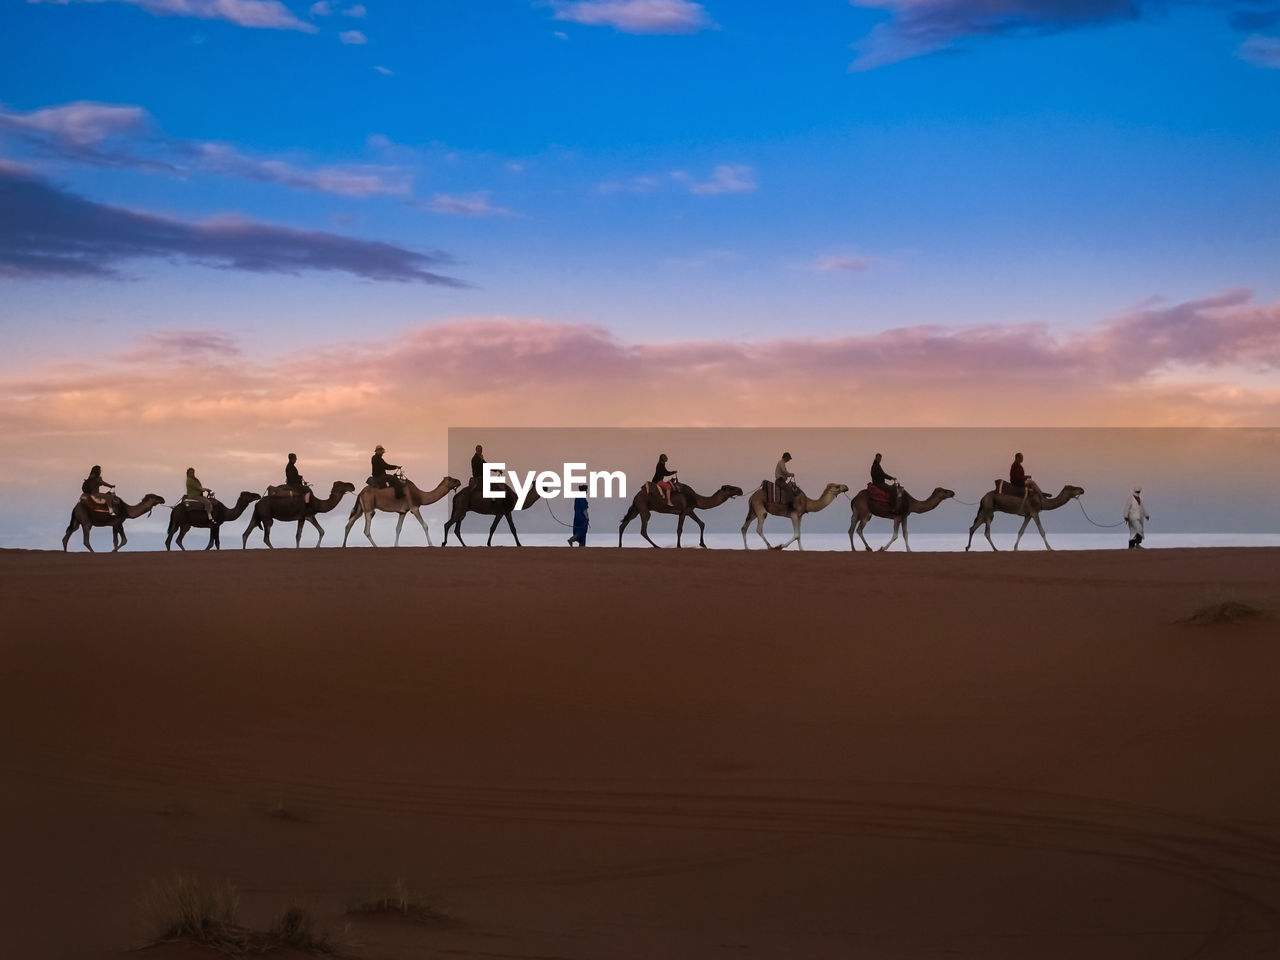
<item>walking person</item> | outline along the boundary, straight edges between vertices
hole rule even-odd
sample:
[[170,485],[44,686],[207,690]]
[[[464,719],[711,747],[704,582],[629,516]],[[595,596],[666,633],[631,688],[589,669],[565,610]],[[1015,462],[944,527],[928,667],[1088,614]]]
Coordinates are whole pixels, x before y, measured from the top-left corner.
[[584,548],[587,544],[585,539],[589,526],[589,503],[585,495],[585,485],[580,484],[575,488],[579,495],[574,502],[574,513],[572,529],[573,535],[567,540],[570,548],[576,543]]
[[1125,504],[1124,517],[1128,524],[1130,538],[1128,544],[1128,549],[1143,548],[1144,528],[1145,521],[1151,519],[1142,502],[1140,486],[1136,486]]

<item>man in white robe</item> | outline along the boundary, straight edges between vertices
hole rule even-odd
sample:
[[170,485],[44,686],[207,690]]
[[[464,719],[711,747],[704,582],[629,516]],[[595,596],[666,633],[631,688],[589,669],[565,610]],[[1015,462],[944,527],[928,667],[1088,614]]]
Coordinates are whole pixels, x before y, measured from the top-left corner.
[[1130,549],[1141,548],[1144,537],[1144,521],[1151,518],[1142,503],[1140,487],[1135,487],[1126,504],[1124,512],[1124,517],[1128,524],[1130,537],[1128,545]]

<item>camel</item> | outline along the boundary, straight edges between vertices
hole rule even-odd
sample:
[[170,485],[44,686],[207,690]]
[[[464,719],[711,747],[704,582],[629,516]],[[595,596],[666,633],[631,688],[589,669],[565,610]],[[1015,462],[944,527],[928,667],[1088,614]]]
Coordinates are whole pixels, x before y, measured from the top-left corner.
[[396,499],[394,488],[366,486],[358,495],[349,517],[344,534],[343,546],[346,546],[349,533],[361,514],[364,518],[364,534],[373,546],[377,546],[371,535],[371,522],[376,511],[380,511],[398,514],[395,541],[396,547],[406,515],[411,514],[419,523],[427,537],[428,547],[433,545],[427,526],[418,509],[442,499],[446,494],[461,485],[459,480],[446,476],[433,490],[424,491],[411,481],[405,481],[404,497]]
[[[770,549],[783,550],[793,542],[800,543],[801,531],[801,519],[804,514],[817,512],[825,508],[839,495],[847,492],[848,488],[846,484],[828,483],[822,495],[814,500],[797,489],[791,506],[765,502],[765,490],[759,487],[754,490],[749,499],[747,516],[741,529],[745,549],[747,545],[746,532],[753,518],[757,521],[757,533]],[[793,537],[786,542],[776,546],[770,543],[763,533],[764,517],[770,515],[790,517],[793,527]]]
[[704,537],[705,525],[693,511],[697,509],[708,509],[718,506],[732,498],[743,495],[741,488],[725,484],[712,495],[705,497],[698,494],[687,484],[676,482],[672,491],[670,504],[652,484],[644,484],[636,494],[619,527],[619,544],[621,548],[623,531],[636,516],[640,517],[642,537],[654,547],[659,547],[648,536],[647,529],[650,513],[678,514],[676,547],[680,548],[683,525],[687,516],[700,526],[700,547],[706,548]]
[[1028,525],[1034,520],[1047,550],[1053,549],[1049,544],[1039,517],[1041,511],[1055,509],[1084,494],[1084,488],[1066,484],[1057,495],[1049,498],[1034,494],[1028,497],[998,493],[994,490],[987,492],[980,501],[978,512],[970,529],[966,552],[970,549],[973,535],[980,525],[985,525],[984,533],[993,550],[997,550],[990,534],[992,520],[996,512],[1025,516],[1014,545],[1015,552]]
[[105,511],[90,509],[82,499],[78,501],[73,509],[70,522],[63,537],[62,546],[65,552],[72,532],[78,527],[82,530],[85,548],[94,553],[90,541],[90,528],[108,526],[112,528],[113,553],[122,548],[128,541],[123,529],[125,519],[134,519],[151,512],[154,507],[165,503],[163,498],[155,494],[147,494],[137,505],[131,505],[115,497],[115,513],[111,514]]
[[[486,545],[491,545],[492,537],[500,521],[505,518],[517,545],[521,545],[511,516],[516,508],[517,496],[509,485],[503,484],[504,495],[500,498],[484,498],[479,487],[465,486],[456,492],[452,501],[450,518],[445,524],[443,545],[447,545],[449,527],[453,525],[459,544],[466,546],[460,534],[460,522],[468,512],[494,516]],[[525,510],[540,498],[536,490],[531,489],[525,498]]]
[[903,489],[899,491],[898,510],[891,514],[886,503],[872,500],[867,489],[860,490],[851,500],[852,517],[849,534],[852,549],[856,552],[854,538],[855,530],[868,553],[872,551],[863,534],[864,528],[873,516],[893,520],[893,533],[891,538],[879,551],[885,551],[896,541],[900,527],[906,548],[910,552],[907,530],[907,521],[910,514],[929,512],[945,500],[955,496],[953,491],[938,486],[926,500],[917,500]]
[[320,500],[313,495],[308,503],[301,496],[271,494],[256,501],[251,516],[251,520],[242,537],[242,548],[247,547],[248,536],[258,526],[263,527],[264,541],[269,548],[273,546],[270,541],[270,529],[274,521],[297,521],[297,529],[295,545],[299,547],[304,524],[310,522],[320,534],[315,546],[319,547],[325,532],[316,519],[317,514],[326,513],[334,509],[344,496],[355,491],[355,485],[344,481],[335,481],[327,498]]
[[185,498],[181,499],[172,509],[165,546],[168,551],[176,533],[179,550],[185,550],[183,539],[191,527],[209,528],[210,534],[206,550],[213,548],[220,549],[220,527],[223,523],[238,519],[250,503],[260,499],[260,495],[249,491],[242,491],[234,507],[228,507],[217,499],[213,500],[213,522],[211,526],[207,513],[203,507],[189,506]]

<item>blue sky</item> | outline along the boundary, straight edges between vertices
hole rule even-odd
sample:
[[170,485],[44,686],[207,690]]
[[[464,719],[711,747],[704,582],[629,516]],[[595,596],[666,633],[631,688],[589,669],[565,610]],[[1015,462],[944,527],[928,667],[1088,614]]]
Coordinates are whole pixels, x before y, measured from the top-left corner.
[[[1280,0],[810,0],[792,4],[674,0],[372,0],[314,5],[273,0],[5,0],[0,48],[0,414],[8,425],[0,481],[19,487],[48,474],[82,476],[86,457],[141,487],[160,487],[173,458],[216,456],[274,478],[281,449],[297,449],[335,470],[376,442],[439,452],[449,424],[558,425],[1277,425],[1280,403]],[[412,397],[414,417],[387,418]],[[216,485],[257,488],[257,475]]]
[[[131,3],[9,3],[0,73],[0,99],[18,115],[78,101],[143,107],[149,134],[189,142],[218,142],[261,160],[285,160],[302,168],[373,165],[396,170],[412,187],[402,195],[351,197],[193,171],[179,177],[38,157],[48,176],[95,201],[193,219],[232,212],[257,220],[448,252],[468,292],[381,287],[366,322],[389,325],[457,314],[525,314],[605,324],[626,337],[767,336],[785,312],[815,334],[906,325],[1036,321],[1083,326],[1156,294],[1178,300],[1242,285],[1276,297],[1280,71],[1245,60],[1238,51],[1250,36],[1211,5],[1186,4],[1089,26],[1054,24],[958,38],[945,50],[851,72],[860,45],[895,13],[838,2],[705,4],[708,28],[685,34],[638,34],[556,18],[558,7],[528,2],[406,3],[373,0],[362,15],[311,16],[303,4],[288,8],[318,32],[250,28],[220,19],[156,15]],[[263,310],[310,301],[322,322],[341,327],[343,313],[370,300],[369,284],[336,276],[247,280]],[[205,268],[133,263],[128,271],[168,298],[196,295],[182,310],[236,312],[236,291]],[[37,283],[19,284],[12,302],[52,320],[81,308]],[[111,320],[134,312],[135,292],[91,280],[94,307]],[[510,213],[463,217],[422,209],[438,195],[483,202]],[[695,194],[720,166],[743,170],[750,188]],[[857,272],[813,269],[843,256],[870,262]],[[364,45],[339,42],[346,30],[360,30]],[[19,142],[6,155],[31,160]]]

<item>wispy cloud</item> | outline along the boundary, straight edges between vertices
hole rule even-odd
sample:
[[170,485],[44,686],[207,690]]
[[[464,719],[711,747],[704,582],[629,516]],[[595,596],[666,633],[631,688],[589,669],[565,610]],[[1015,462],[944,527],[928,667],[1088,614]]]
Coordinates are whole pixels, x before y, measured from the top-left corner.
[[341,11],[342,15],[348,17],[363,19],[367,16],[367,8],[361,4],[356,4],[346,8]]
[[427,209],[439,213],[471,217],[512,216],[512,210],[491,204],[489,191],[477,191],[466,195],[437,194],[426,205]]
[[555,19],[593,26],[608,26],[618,31],[636,34],[688,34],[715,27],[703,5],[687,0],[551,0]]
[[348,30],[340,33],[339,38],[342,43],[348,45],[364,45],[368,43],[367,38],[360,30]]
[[165,136],[141,106],[78,102],[21,113],[0,109],[0,134],[18,138],[26,147],[43,156],[99,166],[126,167],[183,176],[199,173],[236,177],[350,197],[407,196],[413,190],[410,176],[400,169],[377,165],[303,167],[281,159],[253,157],[229,144],[176,139]]
[[875,264],[875,260],[858,254],[841,253],[819,255],[810,265],[812,270],[824,273],[859,273],[869,271]]
[[683,169],[660,175],[648,174],[603,182],[597,185],[596,191],[604,195],[627,193],[644,194],[656,192],[664,187],[679,184],[695,195],[711,195],[754,192],[759,188],[751,165],[739,164],[722,164],[715,167],[709,177],[701,180]]
[[385,76],[393,76],[394,72],[390,69],[384,66],[379,65],[375,65],[372,69]]
[[333,9],[330,0],[317,0],[317,2],[313,3],[309,9],[309,13],[313,16],[326,17],[332,15]]
[[161,363],[187,364],[194,363],[204,364],[237,359],[242,356],[242,350],[235,339],[221,332],[205,330],[164,330],[150,332],[140,336],[134,346],[118,356],[123,362],[148,364]]
[[381,242],[363,240],[317,231],[303,231],[231,216],[194,223],[98,204],[33,176],[0,170],[0,273],[12,276],[116,277],[121,263],[148,257],[252,272],[294,274],[310,271],[340,271],[370,280],[399,281],[458,286],[458,281],[434,272],[449,259],[440,253],[425,254]]
[[709,179],[697,180],[682,171],[673,175],[686,184],[690,192],[696,195],[714,195],[730,193],[746,193],[755,192],[758,186],[751,166],[743,164],[724,164],[715,166]]
[[64,5],[81,2],[124,2],[141,8],[152,14],[162,16],[177,16],[226,21],[240,26],[252,28],[295,30],[309,33],[316,32],[315,27],[300,20],[279,0],[27,0],[33,3],[51,3]]
[[1197,6],[1225,13],[1233,28],[1259,31],[1280,22],[1280,3],[1275,0],[850,0],[854,6],[888,11],[891,19],[875,27],[855,48],[859,52],[850,69],[865,70],[944,49],[965,38],[1011,34],[1049,34],[1115,22],[1136,20],[1165,12],[1171,5]]
[[1258,66],[1275,69],[1280,69],[1280,37],[1274,37],[1255,34],[1246,39],[1238,49],[1237,54],[1241,59]]

